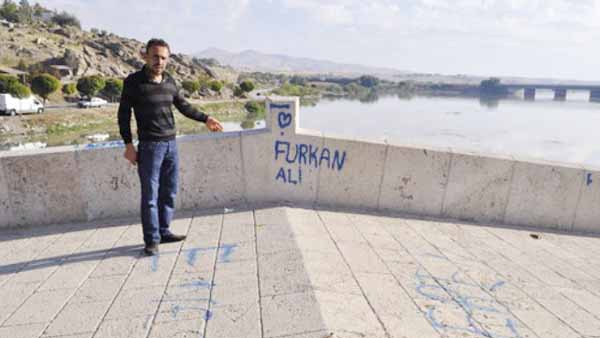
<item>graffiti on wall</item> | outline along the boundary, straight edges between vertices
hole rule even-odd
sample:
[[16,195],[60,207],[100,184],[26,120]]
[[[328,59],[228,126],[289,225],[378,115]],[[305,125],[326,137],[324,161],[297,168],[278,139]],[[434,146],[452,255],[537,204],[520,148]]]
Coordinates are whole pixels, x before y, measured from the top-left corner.
[[[335,171],[342,171],[347,158],[347,152],[318,145],[303,143],[295,143],[287,140],[279,139],[274,140],[274,160],[279,163],[285,163],[277,171],[275,175],[275,180],[282,183],[296,185],[302,184],[303,178],[303,169],[310,168],[316,169],[323,168]],[[280,136],[285,136],[289,129],[293,128],[293,115],[288,111],[292,108],[290,104],[270,104],[271,113],[276,112],[276,123]]]

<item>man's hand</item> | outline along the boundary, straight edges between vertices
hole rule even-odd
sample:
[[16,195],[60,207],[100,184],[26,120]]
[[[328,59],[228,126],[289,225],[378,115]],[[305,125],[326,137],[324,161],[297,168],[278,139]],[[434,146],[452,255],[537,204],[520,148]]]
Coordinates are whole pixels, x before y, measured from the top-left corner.
[[220,122],[216,119],[212,117],[208,117],[208,118],[205,124],[210,131],[215,132],[219,131],[223,131],[223,128]]
[[135,148],[132,143],[128,143],[127,145],[126,143],[126,147],[125,151],[124,156],[132,165],[136,165],[137,163],[137,153]]

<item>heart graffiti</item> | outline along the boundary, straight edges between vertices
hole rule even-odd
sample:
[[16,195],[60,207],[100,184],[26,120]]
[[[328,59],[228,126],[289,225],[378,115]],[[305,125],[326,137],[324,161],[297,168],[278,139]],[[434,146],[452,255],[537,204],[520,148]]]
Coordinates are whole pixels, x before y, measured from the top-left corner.
[[292,122],[292,116],[290,113],[280,112],[278,115],[278,119],[279,127],[282,129],[286,128],[290,126]]

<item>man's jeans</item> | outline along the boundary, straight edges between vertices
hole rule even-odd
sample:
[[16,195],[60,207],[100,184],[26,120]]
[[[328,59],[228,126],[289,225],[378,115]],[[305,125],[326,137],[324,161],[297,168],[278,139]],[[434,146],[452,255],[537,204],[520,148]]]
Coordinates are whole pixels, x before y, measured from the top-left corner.
[[160,243],[161,235],[170,234],[169,227],[175,208],[175,200],[177,191],[178,169],[178,157],[176,140],[170,140],[168,141],[140,141],[138,147],[138,173],[140,178],[141,188],[141,216],[143,228],[144,240],[145,244]]

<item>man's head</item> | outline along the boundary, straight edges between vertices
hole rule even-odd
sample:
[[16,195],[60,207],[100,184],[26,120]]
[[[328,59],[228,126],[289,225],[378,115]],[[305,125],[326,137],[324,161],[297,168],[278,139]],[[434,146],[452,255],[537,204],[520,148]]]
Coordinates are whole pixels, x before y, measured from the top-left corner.
[[162,74],[166,68],[169,59],[170,53],[170,48],[168,43],[161,39],[150,39],[146,45],[145,52],[142,52],[142,56],[146,63],[146,65],[149,70],[153,75],[158,76]]

